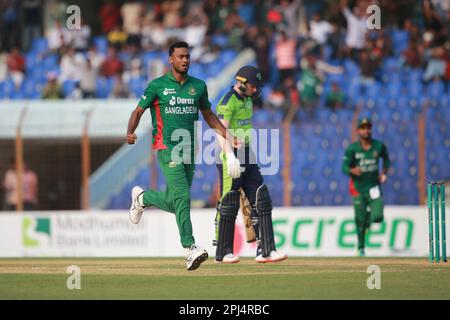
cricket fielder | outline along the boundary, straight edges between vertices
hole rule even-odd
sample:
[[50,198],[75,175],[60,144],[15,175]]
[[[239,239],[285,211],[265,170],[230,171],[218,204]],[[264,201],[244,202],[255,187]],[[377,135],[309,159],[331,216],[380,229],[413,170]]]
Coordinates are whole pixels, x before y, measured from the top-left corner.
[[224,95],[217,106],[217,113],[224,126],[230,129],[237,138],[245,143],[245,147],[240,152],[218,136],[222,149],[220,156],[221,160],[217,165],[219,173],[221,188],[221,197],[219,201],[215,220],[216,226],[216,263],[236,263],[240,260],[238,256],[233,254],[235,220],[240,206],[241,187],[249,203],[251,219],[257,243],[256,261],[260,263],[281,261],[287,258],[286,254],[276,251],[274,239],[272,220],[272,204],[268,188],[264,183],[254,154],[250,147],[250,142],[252,127],[253,104],[252,98],[258,95],[263,85],[260,71],[252,66],[244,66],[238,70],[235,76],[236,82],[229,92]]
[[167,182],[167,189],[164,193],[151,190],[144,191],[140,186],[133,187],[131,197],[131,207],[129,213],[129,217],[132,223],[138,224],[146,207],[153,206],[175,214],[182,247],[185,248],[187,270],[196,270],[208,257],[207,251],[195,244],[190,215],[190,190],[194,174],[194,123],[198,118],[199,109],[209,126],[216,129],[220,135],[227,139],[236,147],[240,147],[240,140],[234,139],[231,135],[227,137],[226,129],[217,117],[211,110],[206,85],[204,81],[188,75],[190,60],[189,48],[187,42],[177,42],[169,47],[169,62],[172,68],[168,73],[150,82],[136,108],[132,113],[129,120],[126,139],[128,144],[134,144],[137,137],[134,133],[145,110],[150,109],[153,128],[153,147],[157,152],[157,157],[164,176]]
[[[342,169],[344,173],[350,176],[350,183],[349,188],[353,203],[358,242],[358,252],[359,256],[365,256],[365,236],[369,229],[372,222],[381,223],[384,218],[383,212],[384,206],[380,184],[384,184],[387,180],[387,173],[390,166],[390,162],[387,149],[384,143],[376,139],[372,139],[371,132],[372,125],[370,119],[363,117],[358,122],[358,130],[359,140],[349,145],[345,152]],[[382,173],[379,175],[379,163],[380,157],[383,161]]]

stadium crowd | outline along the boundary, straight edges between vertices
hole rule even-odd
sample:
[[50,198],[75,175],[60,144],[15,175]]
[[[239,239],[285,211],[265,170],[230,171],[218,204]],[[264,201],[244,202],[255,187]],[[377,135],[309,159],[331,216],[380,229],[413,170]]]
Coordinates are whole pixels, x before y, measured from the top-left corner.
[[[178,39],[186,40],[191,46],[191,74],[205,80],[216,75],[244,49],[251,48],[255,53],[255,62],[261,70],[266,84],[255,106],[264,109],[254,113],[255,127],[278,126],[289,109],[297,112],[294,120],[314,116],[312,120],[293,124],[289,132],[294,153],[290,168],[293,179],[292,185],[286,184],[281,174],[267,177],[267,183],[273,195],[275,205],[282,205],[286,189],[292,192],[292,205],[342,205],[350,202],[338,162],[351,138],[350,124],[356,113],[371,116],[374,121],[374,134],[386,140],[393,152],[390,184],[386,186],[386,204],[419,204],[419,193],[402,188],[417,185],[419,164],[417,143],[419,118],[435,123],[420,134],[427,140],[426,161],[426,177],[432,179],[448,178],[449,149],[447,108],[450,100],[449,80],[450,20],[449,0],[399,0],[395,1],[345,0],[216,0],[182,1],[178,0],[114,1],[70,1],[81,6],[81,27],[74,31],[66,27],[68,2],[57,0],[0,0],[0,106],[7,99],[41,99],[136,98],[141,96],[148,82],[167,70],[167,51],[169,44]],[[193,185],[193,198],[205,200],[217,178],[215,169],[205,165],[197,170],[199,182]],[[367,6],[378,3],[381,10],[381,29],[367,29]],[[117,209],[129,206],[128,191],[124,191],[126,198],[114,197],[108,207]],[[138,175],[139,181],[148,181],[151,173],[144,167]],[[40,174],[39,166],[29,164]],[[429,102],[430,108],[421,108]]]
[[[359,95],[351,91],[356,78],[360,88],[378,83],[396,87],[395,74],[405,71],[424,86],[437,81],[445,89],[450,78],[450,17],[449,2],[444,0],[422,0],[382,1],[360,0],[350,1],[274,0],[270,1],[224,0],[183,1],[179,0],[119,1],[103,1],[94,15],[99,21],[86,20],[81,12],[81,27],[76,30],[69,30],[66,25],[68,3],[63,1],[15,0],[0,0],[1,51],[0,56],[0,99],[41,99],[121,98],[138,97],[148,81],[163,73],[166,67],[165,56],[169,44],[176,38],[186,40],[192,47],[192,65],[199,64],[206,67],[192,72],[205,79],[214,64],[225,64],[227,60],[219,59],[221,52],[232,49],[236,54],[245,48],[254,48],[257,62],[267,84],[259,103],[260,107],[283,109],[300,106],[313,111],[319,103],[335,109],[352,106]],[[370,4],[378,4],[381,9],[381,29],[370,30],[365,25],[370,14],[366,10]]]

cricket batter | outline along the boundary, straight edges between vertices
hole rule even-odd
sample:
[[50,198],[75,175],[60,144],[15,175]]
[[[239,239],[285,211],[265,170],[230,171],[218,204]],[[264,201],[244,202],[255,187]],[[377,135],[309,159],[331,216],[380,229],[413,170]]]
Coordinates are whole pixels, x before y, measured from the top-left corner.
[[[384,218],[383,212],[384,206],[380,184],[384,184],[387,180],[387,173],[390,166],[390,162],[387,149],[383,142],[373,139],[371,134],[372,126],[370,119],[363,117],[358,122],[358,130],[359,140],[349,145],[345,152],[342,169],[344,173],[350,176],[350,193],[352,197],[355,215],[355,221],[357,230],[358,246],[358,252],[359,256],[365,256],[365,235],[368,231],[372,222],[381,223]],[[382,174],[379,174],[379,163],[380,157],[383,161]]]
[[281,261],[287,258],[286,254],[276,251],[274,239],[272,220],[272,205],[269,191],[263,180],[253,152],[250,148],[250,141],[252,126],[253,105],[252,98],[258,96],[263,85],[261,73],[258,69],[252,66],[244,66],[238,70],[235,76],[236,82],[229,92],[224,95],[218,104],[217,113],[224,126],[230,129],[237,138],[246,144],[239,152],[218,135],[218,139],[221,143],[222,151],[220,155],[221,159],[217,165],[221,186],[221,195],[216,216],[216,240],[217,246],[215,260],[219,263],[236,263],[240,260],[238,256],[233,254],[234,234],[235,221],[240,207],[241,187],[251,206],[251,218],[256,240],[258,244],[255,260],[260,263]]
[[[168,73],[150,82],[136,108],[132,113],[129,120],[126,139],[128,144],[134,144],[137,138],[135,131],[145,110],[150,109],[153,128],[153,147],[157,152],[158,160],[167,184],[167,189],[164,193],[151,190],[145,191],[139,186],[133,187],[131,196],[132,200],[129,216],[132,223],[138,224],[146,207],[153,206],[175,214],[182,247],[185,248],[187,270],[196,270],[208,257],[207,251],[195,244],[190,215],[190,190],[194,174],[194,122],[198,120],[198,110],[202,112],[204,118],[210,127],[215,128],[222,137],[227,138],[234,147],[239,148],[242,143],[230,135],[227,137],[226,129],[210,108],[211,104],[208,99],[207,87],[204,81],[188,75],[190,60],[189,45],[185,42],[177,42],[169,47],[169,62],[172,68]],[[173,132],[177,138],[173,140]],[[176,132],[177,128],[182,130]]]

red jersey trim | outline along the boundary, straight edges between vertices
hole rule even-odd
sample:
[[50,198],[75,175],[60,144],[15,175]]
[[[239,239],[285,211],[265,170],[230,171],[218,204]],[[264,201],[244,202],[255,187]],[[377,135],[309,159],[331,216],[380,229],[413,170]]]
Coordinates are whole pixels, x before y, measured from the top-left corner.
[[167,149],[167,147],[164,143],[162,134],[164,126],[160,111],[159,100],[155,99],[153,103],[155,110],[157,126],[157,132],[154,138],[153,148],[156,150]]
[[359,194],[359,193],[356,189],[354,185],[354,182],[352,178],[350,178],[349,189],[351,196],[358,196]]

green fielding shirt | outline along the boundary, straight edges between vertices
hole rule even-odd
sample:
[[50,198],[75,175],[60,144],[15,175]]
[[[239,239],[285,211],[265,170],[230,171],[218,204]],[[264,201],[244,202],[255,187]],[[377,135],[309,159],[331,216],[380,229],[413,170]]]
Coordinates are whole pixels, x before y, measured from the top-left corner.
[[217,114],[219,118],[229,121],[229,128],[234,135],[246,144],[249,144],[251,139],[252,120],[253,110],[253,103],[251,97],[241,97],[232,87],[229,92],[225,94],[219,102],[217,108]]
[[[362,148],[360,141],[357,141],[349,145],[345,152],[343,159],[343,172],[350,176],[350,189],[352,196],[356,196],[359,193],[364,193],[369,191],[369,189],[379,184],[378,177],[379,179],[379,159],[383,158],[383,169],[387,171],[390,166],[390,162],[386,146],[379,140],[372,139],[372,147],[367,151]],[[354,167],[360,167],[362,172],[361,176],[354,176],[350,174],[350,168]]]
[[[150,82],[138,104],[141,108],[145,109],[150,108],[153,128],[153,148],[157,150],[164,149],[171,149],[182,141],[182,145],[190,144],[193,148],[194,142],[194,122],[198,120],[198,113],[199,109],[210,109],[211,105],[208,98],[208,94],[206,85],[204,81],[188,75],[186,80],[182,85],[176,80],[171,71]],[[190,141],[179,138],[172,138],[172,133],[177,129],[186,129],[190,134]]]
[[309,69],[305,69],[302,74],[301,81],[302,86],[301,93],[301,98],[305,101],[307,102],[316,100],[318,97],[317,90],[316,92],[317,87],[320,83],[320,79],[317,77],[313,71]]

